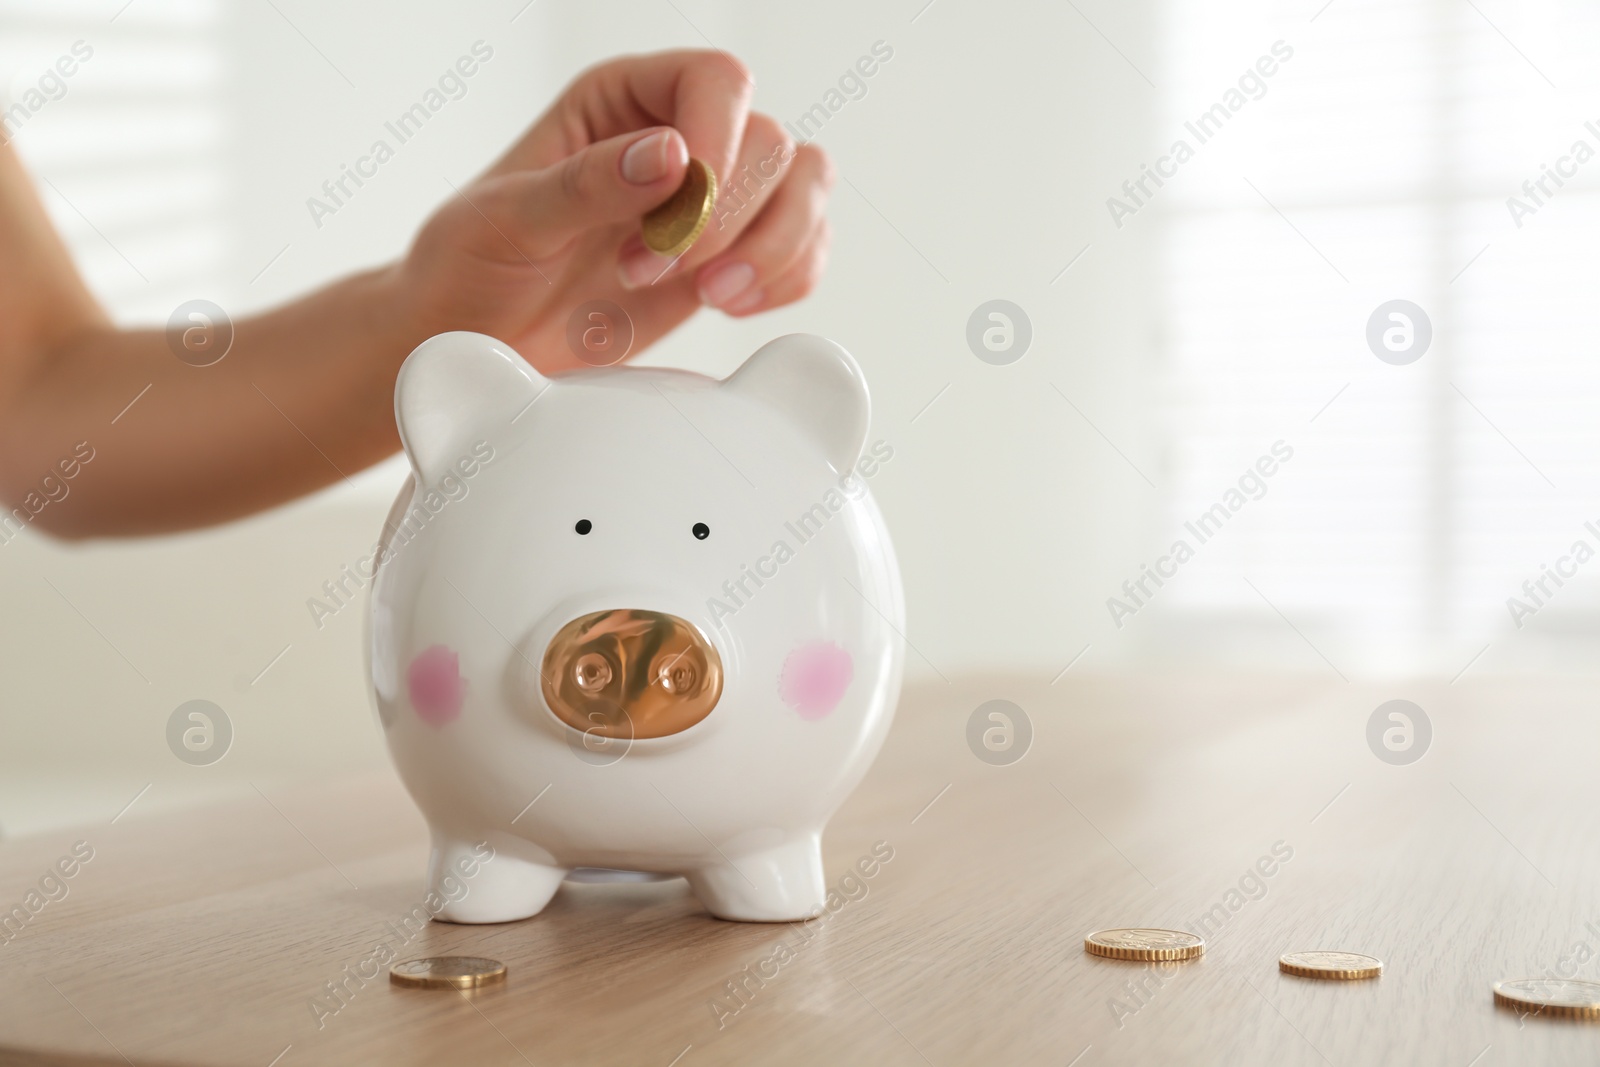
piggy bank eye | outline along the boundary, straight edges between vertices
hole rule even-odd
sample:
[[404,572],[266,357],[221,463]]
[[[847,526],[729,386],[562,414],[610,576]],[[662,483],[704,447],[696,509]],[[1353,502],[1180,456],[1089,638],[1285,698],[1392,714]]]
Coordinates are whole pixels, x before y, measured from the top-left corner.
[[696,523],[692,528],[693,535],[696,539],[703,540],[709,536],[710,531],[708,526],[703,523]]
[[593,527],[591,521],[585,518],[578,521],[575,526],[575,531],[580,535],[586,535],[590,533]]

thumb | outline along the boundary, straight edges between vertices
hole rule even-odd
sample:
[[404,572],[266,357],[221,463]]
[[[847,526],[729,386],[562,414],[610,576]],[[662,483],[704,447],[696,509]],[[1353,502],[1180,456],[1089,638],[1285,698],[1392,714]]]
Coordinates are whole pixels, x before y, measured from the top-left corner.
[[586,230],[640,217],[663,202],[680,186],[688,165],[688,150],[680,133],[669,127],[659,127],[599,141],[542,170],[518,172],[493,179],[480,202],[487,216],[508,233],[524,254],[534,258],[555,254]]

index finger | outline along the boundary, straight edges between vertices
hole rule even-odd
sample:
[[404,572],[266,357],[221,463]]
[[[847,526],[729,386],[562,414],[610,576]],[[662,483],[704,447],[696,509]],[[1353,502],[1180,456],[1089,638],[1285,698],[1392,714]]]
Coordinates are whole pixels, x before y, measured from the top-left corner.
[[745,65],[724,51],[686,50],[653,54],[618,62],[627,90],[635,102],[659,122],[675,127],[683,136],[691,156],[710,164],[721,184],[726,182],[734,165],[748,116],[755,83]]

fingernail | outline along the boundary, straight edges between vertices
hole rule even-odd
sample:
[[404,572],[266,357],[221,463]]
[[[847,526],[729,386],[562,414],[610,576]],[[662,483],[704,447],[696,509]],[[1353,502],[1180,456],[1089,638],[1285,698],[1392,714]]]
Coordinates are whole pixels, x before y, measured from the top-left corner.
[[632,251],[624,253],[619,262],[619,277],[622,285],[629,290],[645,287],[655,283],[662,278],[674,261],[670,258],[659,255],[642,246]]
[[661,130],[637,141],[626,150],[621,159],[621,172],[624,179],[631,184],[646,185],[659,180],[669,173],[675,156],[680,157],[677,161],[681,166],[687,163],[686,149],[681,139],[670,130]]
[[754,269],[746,263],[736,262],[719,266],[701,276],[698,287],[701,303],[715,307],[725,307],[754,283],[756,275]]
[[765,299],[765,294],[763,289],[759,287],[752,287],[731,302],[721,306],[720,310],[730,314],[737,314],[752,310],[760,305]]

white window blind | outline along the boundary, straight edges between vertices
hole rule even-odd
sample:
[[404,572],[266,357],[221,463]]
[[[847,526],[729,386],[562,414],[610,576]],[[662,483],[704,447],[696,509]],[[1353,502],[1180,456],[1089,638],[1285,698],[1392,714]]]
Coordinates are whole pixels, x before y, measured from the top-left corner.
[[[1600,298],[1600,135],[1600,105],[1592,56],[1600,35],[1596,12],[1568,4],[1336,0],[1325,8],[1289,2],[1224,5],[1175,0],[1167,8],[1159,78],[1168,141],[1219,99],[1279,40],[1294,53],[1161,190],[1170,526],[1175,532],[1213,504],[1280,438],[1296,456],[1204,547],[1168,594],[1177,615],[1210,627],[1231,619],[1240,633],[1290,621],[1341,670],[1423,662],[1447,672],[1487,644],[1509,663],[1548,638],[1600,623],[1600,558],[1581,568],[1517,629],[1506,603],[1581,538],[1600,551],[1583,520],[1600,520],[1594,459],[1600,456]],[[1366,319],[1378,305],[1400,297],[1421,305],[1434,327],[1430,350],[1408,367],[1384,364],[1366,347]],[[1583,139],[1598,155],[1558,187],[1519,229],[1505,202]]]
[[[34,177],[44,203],[90,285],[119,319],[162,322],[177,304],[207,290],[222,265],[226,244],[224,84],[218,0],[135,0],[127,4],[70,0],[45,4],[30,0],[0,0],[0,68],[6,76],[1,103],[10,117],[6,134]],[[57,62],[67,56],[73,73],[64,77]]]

